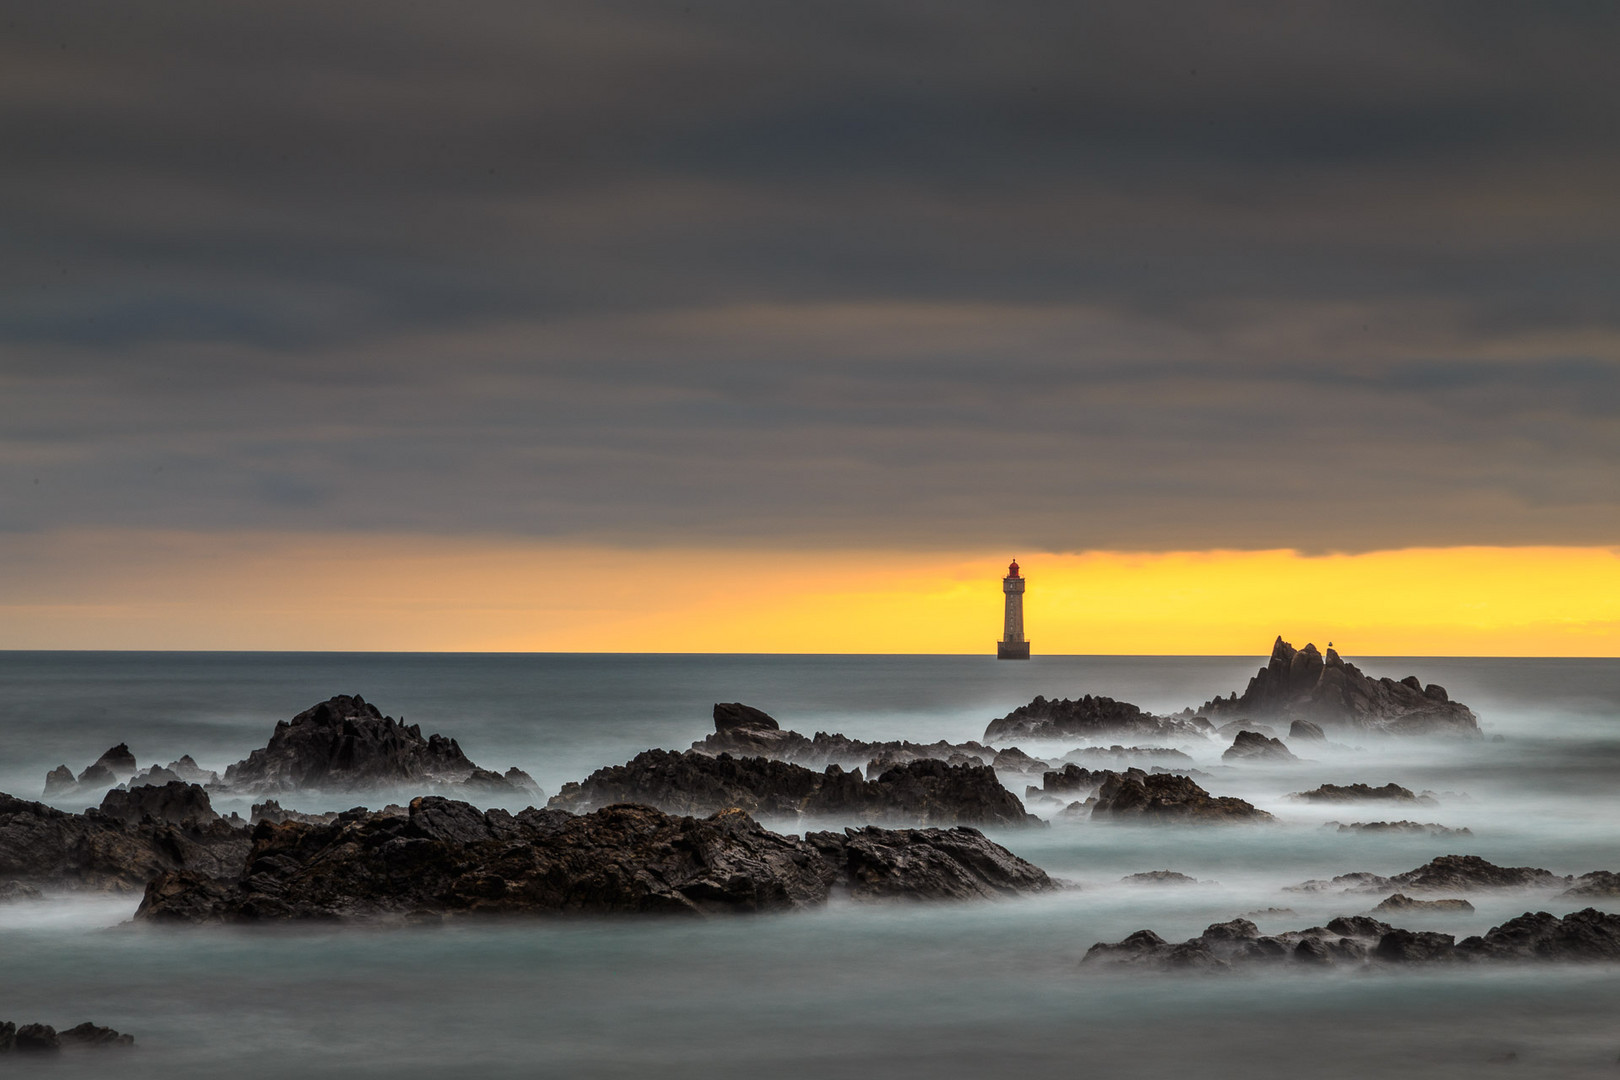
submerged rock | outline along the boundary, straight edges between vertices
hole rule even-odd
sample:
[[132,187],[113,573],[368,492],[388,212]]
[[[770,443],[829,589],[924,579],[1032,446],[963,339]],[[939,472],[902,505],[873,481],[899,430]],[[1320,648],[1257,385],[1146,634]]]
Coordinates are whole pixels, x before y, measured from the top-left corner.
[[1254,731],[1239,730],[1232,744],[1222,755],[1223,761],[1264,761],[1295,762],[1299,760],[1281,740]]
[[1168,870],[1141,872],[1129,875],[1121,879],[1121,883],[1137,885],[1193,885],[1198,884],[1197,879],[1181,873]]
[[1431,797],[1419,795],[1392,782],[1376,789],[1364,783],[1356,783],[1345,786],[1326,784],[1310,791],[1292,793],[1287,797],[1300,801],[1316,803],[1329,803],[1367,801],[1392,801],[1431,804],[1436,801]]
[[649,750],[624,765],[601,769],[580,783],[567,784],[548,806],[578,813],[621,802],[641,803],[672,813],[703,816],[733,807],[751,814],[776,818],[854,817],[866,822],[932,825],[1037,825],[1041,819],[1027,813],[1015,795],[1003,788],[992,767],[977,763],[953,765],[933,759],[920,759],[889,768],[874,780],[866,780],[858,769],[850,773],[833,764],[820,773],[801,766],[767,758]]
[[1190,720],[1156,716],[1145,712],[1136,705],[1101,696],[1086,695],[1078,699],[1050,699],[1040,696],[987,725],[984,737],[988,742],[1014,738],[1094,738],[1120,735],[1180,738],[1204,738],[1204,729]]
[[1320,729],[1343,728],[1350,730],[1396,734],[1437,734],[1479,737],[1477,716],[1465,706],[1451,700],[1442,686],[1422,684],[1414,675],[1397,680],[1369,677],[1330,648],[1323,655],[1311,643],[1297,650],[1278,636],[1267,664],[1250,680],[1243,694],[1208,701],[1199,711],[1218,724],[1224,715],[1240,719],[1304,721]]
[[974,762],[982,764],[993,762],[998,752],[978,742],[918,744],[902,740],[876,742],[853,739],[841,734],[818,732],[811,738],[781,727],[777,720],[762,711],[740,703],[717,703],[714,707],[715,732],[692,745],[691,750],[711,756],[762,757],[821,770],[832,764],[844,769],[865,768],[867,772],[925,759],[955,763]]
[[1322,828],[1336,828],[1339,833],[1405,833],[1455,837],[1472,837],[1472,831],[1465,827],[1453,828],[1434,823],[1423,823],[1407,820],[1390,822],[1379,821],[1363,823],[1359,822],[1346,824],[1335,821],[1325,823]]
[[1314,880],[1290,887],[1288,891],[1321,892],[1374,893],[1402,889],[1409,891],[1439,892],[1535,888],[1548,889],[1568,885],[1572,879],[1555,875],[1544,869],[1525,867],[1500,867],[1477,856],[1445,855],[1412,870],[1389,877],[1363,872],[1340,875],[1328,881]]
[[1430,900],[1413,899],[1401,893],[1394,893],[1377,905],[1373,910],[1373,914],[1384,915],[1407,913],[1472,913],[1476,909],[1468,900],[1457,898]]
[[1162,823],[1246,823],[1275,821],[1274,816],[1239,798],[1213,796],[1188,777],[1171,774],[1148,774],[1136,769],[1123,773],[1111,773],[1098,789],[1092,812],[1092,818],[1131,819]]
[[840,884],[858,899],[904,896],[940,898],[1038,891],[1052,886],[1044,874],[970,829],[885,831],[871,828],[813,835],[805,840],[768,831],[739,809],[700,818],[668,815],[646,806],[615,805],[577,817],[562,811],[528,809],[516,815],[435,797],[413,799],[405,818],[353,812],[325,825],[257,825],[243,876],[235,882],[210,881],[184,872],[163,875],[150,885],[135,918],[140,921],[196,923],[302,919],[399,919],[475,913],[732,913],[799,909],[822,904]]

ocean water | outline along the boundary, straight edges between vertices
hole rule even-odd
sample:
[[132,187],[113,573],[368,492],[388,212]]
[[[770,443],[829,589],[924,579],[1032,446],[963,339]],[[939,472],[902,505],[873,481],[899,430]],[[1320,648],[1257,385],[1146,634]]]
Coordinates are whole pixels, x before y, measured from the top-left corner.
[[[88,1018],[136,1035],[134,1053],[5,1065],[20,1075],[316,1077],[926,1077],[1039,1075],[1269,1077],[1620,1076],[1620,969],[1609,965],[1170,977],[1109,975],[1077,966],[1089,945],[1150,927],[1172,941],[1243,913],[1282,906],[1296,914],[1255,918],[1266,931],[1299,928],[1370,908],[1373,898],[1291,893],[1287,885],[1359,869],[1392,874],[1452,852],[1567,873],[1620,868],[1620,661],[1356,658],[1368,672],[1440,682],[1481,716],[1484,741],[1350,740],[1331,747],[1294,746],[1302,764],[1232,767],[1219,762],[1224,743],[1185,745],[1214,793],[1241,795],[1279,815],[1276,827],[1161,828],[1062,822],[992,836],[1078,888],[1039,898],[969,905],[834,905],[816,913],[723,919],[513,920],[406,929],[314,928],[155,930],[125,926],[139,897],[82,895],[0,905],[0,1018],[70,1025]],[[0,791],[37,799],[49,767],[81,769],[114,742],[127,742],[143,766],[188,754],[217,769],[265,743],[273,724],[334,693],[360,693],[387,712],[456,738],[479,765],[528,769],[547,791],[649,747],[683,748],[707,733],[714,701],[747,701],[799,731],[920,740],[981,738],[985,723],[1033,697],[1102,693],[1167,712],[1243,686],[1261,658],[1043,657],[1017,664],[972,657],[0,653]],[[1434,806],[1306,806],[1285,796],[1324,782],[1393,782],[1437,793]],[[1476,896],[1474,915],[1401,919],[1408,927],[1471,934],[1524,911],[1585,907],[1533,893]],[[1325,822],[1404,818],[1470,828],[1471,838],[1341,834]],[[1199,878],[1197,886],[1151,888],[1120,883],[1124,874],[1170,868]],[[1021,742],[1027,751],[1052,760],[1073,746]],[[309,798],[299,808],[328,810],[354,801]]]

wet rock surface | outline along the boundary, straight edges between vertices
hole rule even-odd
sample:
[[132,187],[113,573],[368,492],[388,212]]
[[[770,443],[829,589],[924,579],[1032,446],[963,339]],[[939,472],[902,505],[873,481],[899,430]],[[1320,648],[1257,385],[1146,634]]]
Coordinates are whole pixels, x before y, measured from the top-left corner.
[[1372,787],[1364,783],[1345,785],[1324,784],[1309,791],[1291,793],[1289,797],[1299,801],[1314,803],[1332,803],[1370,801],[1387,801],[1432,804],[1436,801],[1432,797],[1421,796],[1392,782],[1380,787]]
[[1186,719],[1156,716],[1145,712],[1136,705],[1101,696],[1086,695],[1078,699],[1049,699],[1039,696],[1005,716],[990,722],[983,737],[989,742],[1015,738],[1033,738],[1040,739],[1116,737],[1203,738],[1208,725]]
[[1239,798],[1213,796],[1189,777],[1172,774],[1150,774],[1134,769],[1124,773],[1111,773],[1098,789],[1091,817],[1165,823],[1254,823],[1275,821],[1272,815]]
[[951,764],[933,759],[921,759],[893,766],[872,781],[832,764],[820,773],[796,764],[765,758],[656,750],[645,751],[627,764],[600,769],[582,782],[569,784],[548,804],[553,808],[579,813],[625,801],[643,804],[671,813],[703,816],[736,807],[754,815],[776,818],[852,817],[868,823],[1011,826],[1038,824],[1040,819],[1026,812],[1017,797],[1002,786],[991,766],[975,763]]
[[135,918],[139,921],[193,923],[307,919],[405,919],[479,913],[733,913],[799,909],[820,905],[841,885],[857,899],[917,898],[943,899],[1037,891],[1052,887],[1046,874],[968,828],[889,831],[871,828],[814,834],[809,841],[770,832],[739,809],[702,818],[669,815],[645,806],[615,805],[578,817],[559,810],[487,811],[434,796],[412,800],[406,817],[350,812],[327,824],[259,824],[242,877],[234,882],[204,879],[185,872],[166,874],[151,883]]
[[249,830],[213,815],[170,822],[145,814],[134,820],[93,810],[74,815],[36,802],[29,802],[0,794],[0,885],[10,881],[26,887],[80,890],[138,891],[161,872],[184,869],[205,877],[233,876],[239,872],[249,845]]
[[1369,677],[1328,647],[1325,656],[1310,643],[1298,650],[1278,636],[1267,665],[1259,670],[1242,693],[1213,699],[1198,710],[1217,725],[1225,717],[1260,720],[1305,721],[1325,731],[1337,729],[1394,734],[1437,734],[1476,737],[1480,734],[1476,715],[1463,704],[1451,700],[1442,686],[1422,684],[1414,675],[1398,680]]
[[1170,944],[1151,930],[1140,930],[1119,942],[1094,944],[1084,956],[1082,966],[1102,968],[1121,967],[1166,972],[1191,971],[1223,971],[1245,966],[1272,965],[1328,967],[1538,960],[1564,962],[1612,961],[1620,958],[1620,916],[1587,909],[1559,918],[1545,912],[1526,913],[1481,935],[1456,942],[1452,934],[1403,929],[1366,916],[1335,918],[1322,927],[1262,936],[1254,923],[1242,918],[1209,926],[1199,937]]

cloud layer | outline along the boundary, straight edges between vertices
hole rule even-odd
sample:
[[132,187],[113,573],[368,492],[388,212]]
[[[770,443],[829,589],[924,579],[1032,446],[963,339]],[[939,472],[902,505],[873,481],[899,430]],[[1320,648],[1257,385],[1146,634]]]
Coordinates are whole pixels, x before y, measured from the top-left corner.
[[1183,549],[1612,543],[1620,522],[1620,200],[1620,14],[1607,5],[1063,4],[184,4],[17,4],[0,39],[0,228],[0,529],[223,528],[502,534],[624,544]]

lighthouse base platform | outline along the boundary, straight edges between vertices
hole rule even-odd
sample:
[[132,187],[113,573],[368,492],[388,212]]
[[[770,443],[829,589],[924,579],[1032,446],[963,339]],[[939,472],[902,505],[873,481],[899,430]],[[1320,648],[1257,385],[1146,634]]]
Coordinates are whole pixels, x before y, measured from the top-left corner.
[[997,645],[997,660],[1028,660],[1030,656],[1030,642],[1017,642],[999,641]]

